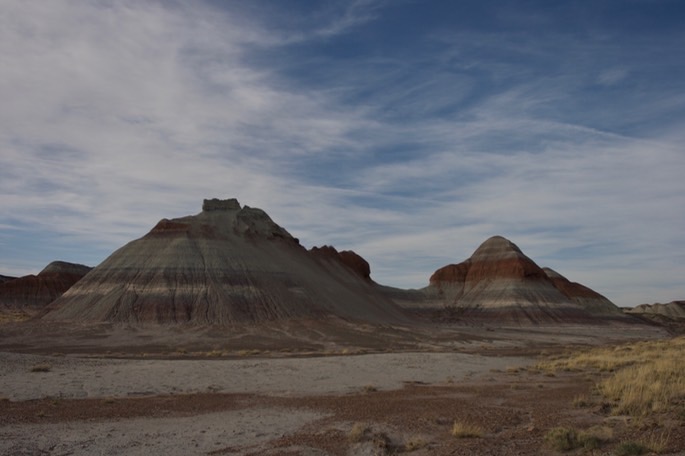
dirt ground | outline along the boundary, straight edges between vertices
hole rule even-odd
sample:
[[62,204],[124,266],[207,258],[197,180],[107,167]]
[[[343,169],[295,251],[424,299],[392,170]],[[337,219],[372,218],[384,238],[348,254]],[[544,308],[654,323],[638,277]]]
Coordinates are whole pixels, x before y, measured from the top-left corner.
[[[48,347],[45,334],[31,338],[24,329],[0,331],[0,391],[0,454],[23,455],[163,454],[168,455],[364,455],[404,454],[419,455],[520,455],[559,454],[544,438],[553,427],[564,427],[599,436],[593,447],[573,449],[570,454],[615,454],[625,441],[649,443],[662,454],[685,454],[685,418],[677,416],[653,416],[636,419],[612,414],[611,404],[595,398],[593,386],[603,373],[543,372],[534,367],[537,360],[579,347],[666,336],[653,328],[456,328],[429,337],[406,338],[397,344],[374,345],[378,339],[371,329],[358,330],[367,339],[327,339],[310,332],[305,343],[292,343],[286,352],[265,345],[250,350],[224,339],[207,339],[194,343],[184,331],[165,339],[136,338],[160,329],[135,329],[123,334],[90,332],[92,339],[74,332]],[[475,436],[460,438],[452,433],[455,422],[476,428]],[[377,332],[392,332],[399,342],[402,329],[386,328]]]

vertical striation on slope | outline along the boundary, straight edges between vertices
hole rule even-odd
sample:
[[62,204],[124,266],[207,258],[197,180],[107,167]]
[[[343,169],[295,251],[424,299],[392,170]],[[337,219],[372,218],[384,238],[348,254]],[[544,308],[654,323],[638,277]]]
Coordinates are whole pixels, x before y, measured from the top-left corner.
[[301,246],[298,240],[277,224],[262,210],[240,205],[236,199],[222,200],[204,200],[202,213],[192,216],[161,220],[149,233],[117,250],[78,284],[53,303],[43,318],[88,321],[183,323],[228,325],[294,318],[319,318],[332,315],[344,318],[383,323],[404,321],[404,314],[394,303],[373,288],[342,261],[330,261],[319,258]]

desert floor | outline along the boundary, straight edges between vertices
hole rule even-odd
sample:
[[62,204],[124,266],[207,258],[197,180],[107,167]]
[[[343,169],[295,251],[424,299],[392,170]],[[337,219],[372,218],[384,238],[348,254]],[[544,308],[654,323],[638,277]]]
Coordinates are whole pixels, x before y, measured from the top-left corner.
[[[537,360],[584,347],[666,337],[661,330],[641,326],[526,328],[454,327],[420,334],[403,328],[341,328],[335,337],[310,325],[282,328],[264,337],[246,330],[226,337],[218,330],[148,328],[72,328],[67,332],[51,328],[21,325],[0,327],[0,454],[33,455],[155,454],[296,455],[407,454],[418,455],[520,455],[557,454],[544,440],[549,430],[559,425],[606,435],[600,448],[574,450],[576,454],[611,454],[622,441],[633,440],[658,442],[663,454],[685,454],[685,425],[675,418],[664,435],[648,417],[639,419],[612,415],[608,403],[579,407],[577,398],[590,396],[600,373],[576,372],[548,373],[535,368]],[[458,438],[451,433],[455,422],[477,427],[476,437]]]

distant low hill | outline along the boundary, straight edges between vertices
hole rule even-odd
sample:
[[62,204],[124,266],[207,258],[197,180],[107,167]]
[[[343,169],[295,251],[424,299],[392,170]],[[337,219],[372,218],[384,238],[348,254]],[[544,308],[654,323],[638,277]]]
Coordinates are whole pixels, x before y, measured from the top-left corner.
[[685,301],[673,301],[665,304],[659,303],[638,305],[634,308],[626,310],[626,313],[641,316],[660,323],[680,323],[685,324]]
[[8,278],[0,283],[0,310],[8,311],[21,312],[28,314],[34,314],[59,297],[92,269],[88,266],[60,261],[55,261],[46,266],[38,275],[29,275],[17,278]]
[[594,323],[611,320],[626,320],[621,310],[605,297],[587,287],[569,280],[549,268],[541,268],[512,242],[498,235],[485,240],[468,259],[460,263],[447,265],[437,270],[430,278],[428,288],[405,294],[399,290],[387,290],[403,306],[423,313],[432,311],[437,318],[452,320],[466,319],[518,324],[581,323]]

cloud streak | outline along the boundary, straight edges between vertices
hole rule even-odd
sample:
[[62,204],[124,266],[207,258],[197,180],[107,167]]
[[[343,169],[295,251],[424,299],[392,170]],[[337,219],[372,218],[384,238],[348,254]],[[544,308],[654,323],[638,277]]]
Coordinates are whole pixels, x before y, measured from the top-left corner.
[[[625,305],[682,298],[683,259],[685,190],[681,177],[685,167],[681,132],[685,114],[682,79],[672,78],[665,84],[650,84],[662,71],[683,75],[683,62],[673,58],[683,34],[639,36],[545,31],[544,39],[522,33],[520,27],[543,27],[555,19],[544,12],[513,17],[509,27],[456,31],[439,25],[401,46],[388,45],[385,27],[413,4],[376,2],[330,3],[309,14],[232,4],[148,2],[55,2],[45,6],[8,0],[0,24],[0,240],[0,273],[36,272],[55,258],[94,264],[120,245],[147,232],[161,218],[197,213],[204,197],[238,197],[242,203],[262,208],[307,246],[331,243],[342,249],[355,249],[370,261],[376,281],[403,287],[422,287],[437,267],[465,259],[489,235],[505,234],[531,257]],[[618,37],[630,46],[618,48]]]

